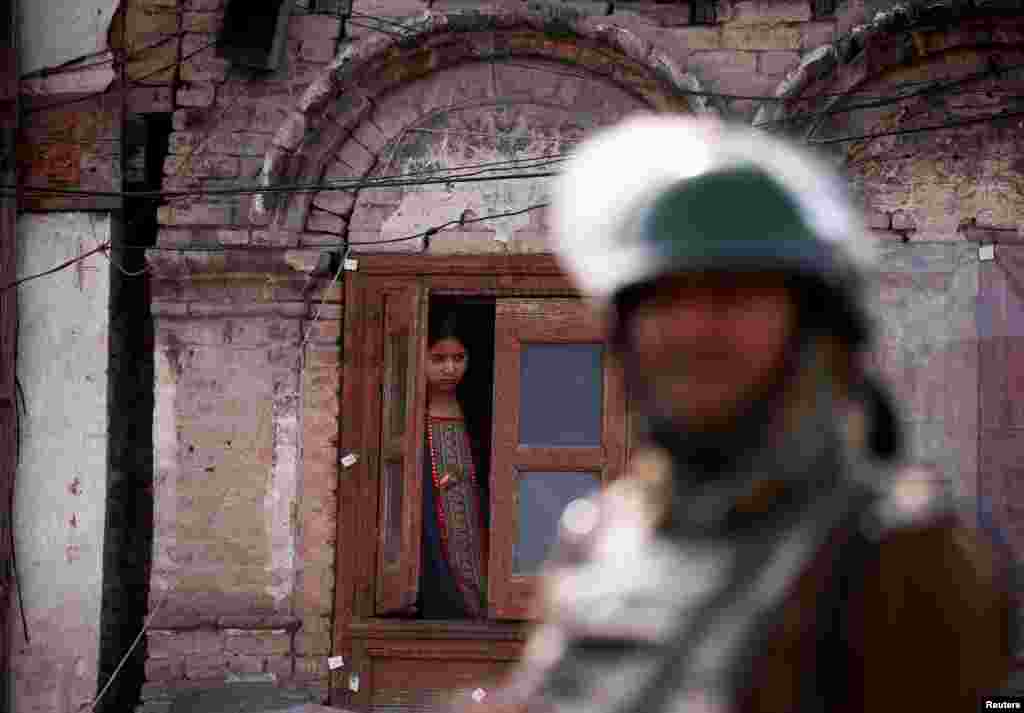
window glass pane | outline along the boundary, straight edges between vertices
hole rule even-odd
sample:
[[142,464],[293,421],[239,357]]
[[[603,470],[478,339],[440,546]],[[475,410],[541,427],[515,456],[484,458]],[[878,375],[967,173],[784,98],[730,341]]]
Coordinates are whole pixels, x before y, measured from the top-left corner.
[[390,565],[398,562],[401,552],[401,532],[402,502],[404,486],[403,470],[403,460],[387,461],[383,464],[384,486],[384,506],[383,510],[385,521],[382,525],[384,534],[383,555],[385,564]]
[[559,520],[566,506],[575,499],[589,495],[599,487],[600,479],[598,474],[585,472],[525,472],[518,475],[518,523],[516,537],[513,547],[513,574],[535,574],[548,556],[550,547],[556,542]]
[[601,446],[602,429],[603,374],[602,367],[603,346],[599,344],[524,344],[521,355],[520,410],[519,441],[521,445],[534,447]]

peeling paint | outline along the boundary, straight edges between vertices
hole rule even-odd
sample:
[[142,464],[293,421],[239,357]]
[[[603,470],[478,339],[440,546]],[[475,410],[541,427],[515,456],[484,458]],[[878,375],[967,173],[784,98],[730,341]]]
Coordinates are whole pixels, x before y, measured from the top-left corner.
[[[297,524],[293,518],[293,509],[297,493],[299,462],[299,422],[297,404],[297,383],[293,385],[295,397],[275,400],[274,455],[271,486],[264,497],[264,509],[267,514],[270,556],[267,571],[274,575],[293,572],[295,562],[297,542],[296,534]],[[273,598],[278,606],[293,593],[293,577],[283,576],[272,582],[267,591]]]

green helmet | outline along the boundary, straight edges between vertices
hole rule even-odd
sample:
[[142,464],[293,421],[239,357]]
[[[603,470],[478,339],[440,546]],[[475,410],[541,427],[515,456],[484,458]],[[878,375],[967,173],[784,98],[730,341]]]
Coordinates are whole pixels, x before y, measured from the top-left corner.
[[829,309],[828,328],[842,333],[855,346],[867,341],[872,321],[864,297],[864,278],[875,266],[875,248],[847,194],[845,182],[825,164],[789,144],[758,131],[707,119],[677,116],[638,116],[595,135],[581,146],[556,185],[553,206],[556,256],[585,294],[608,306],[624,295],[667,274],[682,271],[783,271],[802,278],[810,293],[831,300],[818,306]]

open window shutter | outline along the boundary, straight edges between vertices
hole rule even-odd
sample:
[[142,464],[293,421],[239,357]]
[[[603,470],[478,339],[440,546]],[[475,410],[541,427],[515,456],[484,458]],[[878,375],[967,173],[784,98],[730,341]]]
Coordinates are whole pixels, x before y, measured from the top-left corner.
[[380,518],[376,612],[381,615],[408,612],[416,604],[421,563],[420,558],[422,514],[422,426],[424,421],[425,391],[422,356],[425,352],[427,305],[426,292],[419,286],[388,293],[385,297],[383,315],[383,367],[381,411]]
[[581,299],[511,299],[497,301],[496,326],[494,439],[491,480],[492,521],[488,594],[490,615],[495,618],[526,619],[536,616],[534,597],[540,568],[555,540],[562,511],[573,499],[590,494],[624,469],[627,431],[625,397],[621,372],[611,356],[596,318]]

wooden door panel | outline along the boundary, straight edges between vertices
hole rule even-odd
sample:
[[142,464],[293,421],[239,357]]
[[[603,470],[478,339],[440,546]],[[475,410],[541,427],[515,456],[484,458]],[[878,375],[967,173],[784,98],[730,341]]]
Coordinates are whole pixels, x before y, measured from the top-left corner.
[[423,456],[421,444],[425,404],[422,356],[425,352],[427,303],[425,292],[417,284],[383,296],[383,376],[381,392],[379,530],[376,605],[376,614],[402,613],[412,609],[417,601],[420,567],[420,551],[422,522],[421,491]]
[[369,640],[364,645],[372,690],[367,697],[370,712],[404,713],[408,712],[450,710],[453,704],[460,708],[474,705],[473,692],[480,688],[486,695],[500,684],[521,656],[522,644],[515,642],[472,642],[445,640],[377,641]]

